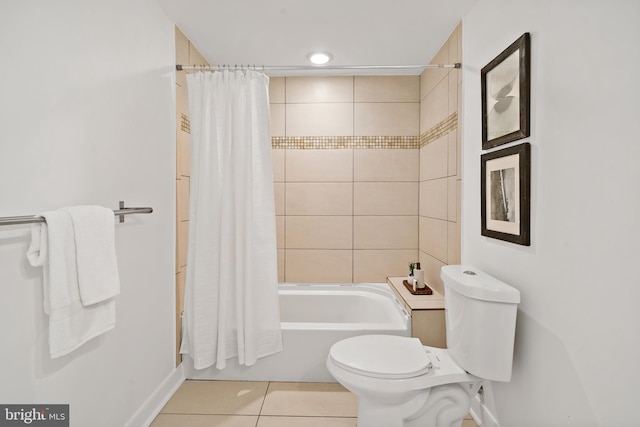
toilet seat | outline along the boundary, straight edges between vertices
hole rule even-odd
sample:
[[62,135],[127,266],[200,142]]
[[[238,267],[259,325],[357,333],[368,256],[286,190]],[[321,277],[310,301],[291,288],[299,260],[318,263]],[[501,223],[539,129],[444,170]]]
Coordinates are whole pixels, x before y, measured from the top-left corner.
[[432,362],[419,339],[390,335],[364,335],[346,339],[336,343],[330,348],[329,357],[334,364],[350,372],[368,377],[386,379],[404,379],[417,377],[425,374],[431,370]]

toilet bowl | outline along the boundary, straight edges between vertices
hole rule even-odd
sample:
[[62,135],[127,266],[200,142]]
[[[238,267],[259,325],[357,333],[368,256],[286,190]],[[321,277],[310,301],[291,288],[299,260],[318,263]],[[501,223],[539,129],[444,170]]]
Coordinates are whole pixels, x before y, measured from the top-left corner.
[[470,398],[480,387],[482,379],[469,374],[453,360],[445,349],[423,346],[418,339],[386,335],[364,335],[340,341],[331,348],[327,361],[328,370],[337,381],[359,398],[358,427],[454,426],[467,415],[470,405]]
[[326,362],[329,371],[336,380],[359,398],[358,427],[459,427],[470,408],[471,400],[484,380],[510,381],[517,305],[520,297],[517,290],[471,266],[446,266],[441,270],[445,289],[445,316],[447,335],[447,349],[423,346],[417,338],[383,335],[366,335],[349,338],[335,343],[331,348]]

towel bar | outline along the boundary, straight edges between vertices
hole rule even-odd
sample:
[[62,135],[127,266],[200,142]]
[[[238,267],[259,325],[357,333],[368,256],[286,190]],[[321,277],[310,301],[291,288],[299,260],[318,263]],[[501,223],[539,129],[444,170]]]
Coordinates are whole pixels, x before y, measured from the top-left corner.
[[[38,215],[26,216],[0,217],[0,226],[7,225],[15,225],[24,224],[45,222],[45,218]],[[124,222],[124,216],[132,214],[148,214],[153,212],[152,207],[125,207],[123,201],[119,201],[119,210],[114,210],[114,215],[119,216],[119,222]]]

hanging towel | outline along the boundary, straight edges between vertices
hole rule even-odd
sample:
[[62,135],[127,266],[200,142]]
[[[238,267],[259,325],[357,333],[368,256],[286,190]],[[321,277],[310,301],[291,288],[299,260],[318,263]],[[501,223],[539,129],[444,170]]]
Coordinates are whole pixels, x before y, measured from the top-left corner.
[[120,287],[116,255],[114,230],[115,218],[112,210],[99,206],[75,206],[61,209],[70,215],[75,237],[78,280],[80,296],[83,305],[86,306],[107,300],[119,294]]
[[27,257],[32,266],[43,266],[44,310],[49,316],[49,344],[51,358],[57,358],[67,354],[76,349],[89,340],[115,327],[115,301],[112,299],[86,306],[81,303],[78,279],[77,252],[74,229],[69,213],[61,210],[40,214],[46,219],[46,223],[35,224],[32,228],[32,241],[27,253]]

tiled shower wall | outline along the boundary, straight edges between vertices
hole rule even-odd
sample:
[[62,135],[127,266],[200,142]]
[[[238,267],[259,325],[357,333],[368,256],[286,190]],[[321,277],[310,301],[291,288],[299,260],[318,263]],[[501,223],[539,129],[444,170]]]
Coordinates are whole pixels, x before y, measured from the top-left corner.
[[[278,240],[279,280],[290,282],[382,282],[389,276],[407,274],[409,260],[420,260],[428,282],[441,292],[440,267],[460,262],[460,136],[457,131],[461,73],[459,69],[426,69],[421,76],[355,77],[292,77],[271,79],[270,94]],[[435,64],[449,64],[461,61],[461,28],[460,24],[431,62]]]
[[[461,71],[448,69],[428,69],[420,76],[272,77],[270,83],[273,158],[278,240],[279,280],[291,282],[348,282],[385,281],[387,276],[406,274],[408,261],[420,259],[429,284],[442,291],[439,269],[442,265],[460,262],[460,136],[457,132]],[[186,243],[188,224],[189,160],[188,118],[185,72],[177,72],[177,266],[178,316],[181,311],[186,267]],[[459,63],[461,56],[461,29],[459,25],[431,63]],[[177,63],[198,65],[207,63],[184,35],[176,28]]]
[[340,76],[336,77],[291,77],[270,79],[270,93],[278,242],[279,280],[290,282],[350,282],[385,281],[387,276],[404,274],[410,261],[418,258],[419,134],[419,76],[383,77]]
[[[462,72],[458,69],[426,69],[420,77],[420,103],[421,107],[420,122],[421,137],[420,160],[419,251],[419,257],[427,281],[442,293],[443,286],[440,277],[440,269],[443,265],[460,263],[460,249],[461,153],[461,136],[458,128]],[[459,24],[431,62],[435,64],[449,64],[461,62],[462,53],[461,42],[461,24]]]

